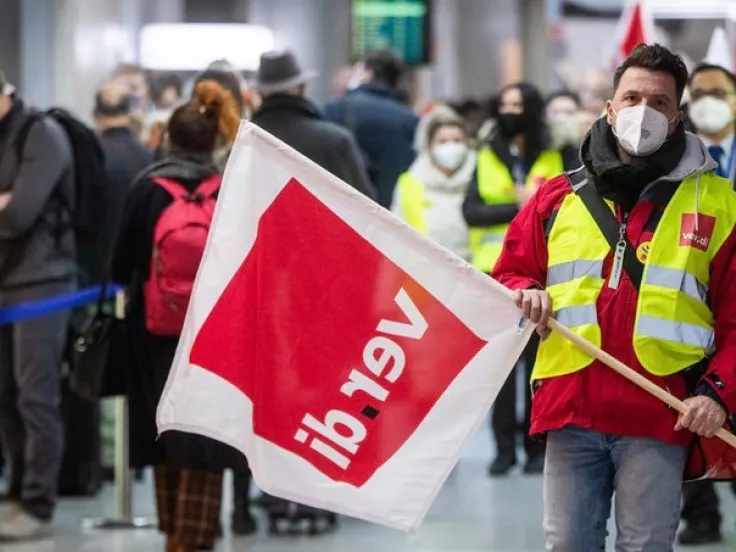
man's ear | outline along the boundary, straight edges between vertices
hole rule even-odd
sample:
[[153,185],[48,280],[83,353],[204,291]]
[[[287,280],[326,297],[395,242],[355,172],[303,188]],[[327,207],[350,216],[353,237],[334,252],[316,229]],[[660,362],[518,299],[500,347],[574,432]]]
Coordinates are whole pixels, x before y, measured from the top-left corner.
[[613,102],[610,100],[606,100],[606,115],[607,121],[610,126],[613,126],[615,122],[615,110],[613,106]]

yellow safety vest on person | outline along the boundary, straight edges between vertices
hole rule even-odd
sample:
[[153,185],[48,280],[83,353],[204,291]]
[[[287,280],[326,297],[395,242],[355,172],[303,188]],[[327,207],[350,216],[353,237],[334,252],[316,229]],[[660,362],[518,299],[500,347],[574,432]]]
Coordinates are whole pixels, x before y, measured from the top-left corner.
[[[714,348],[714,317],[706,301],[711,262],[731,234],[736,222],[736,197],[728,181],[711,173],[705,173],[684,179],[667,206],[651,241],[639,293],[633,343],[636,356],[644,368],[653,375],[666,376],[679,372],[703,360]],[[596,345],[601,346],[601,332],[597,318],[597,300],[606,282],[602,275],[604,261],[611,252],[610,247],[579,197],[572,192],[563,201],[548,238],[548,265],[546,286],[552,300],[556,319],[575,333]],[[540,346],[532,380],[562,376],[581,370],[591,364],[594,359],[557,333],[553,332]],[[694,229],[697,218],[702,228],[713,225],[711,238],[702,238],[686,229],[692,223]]]
[[[515,183],[512,176],[506,166],[489,147],[485,147],[479,151],[477,161],[477,178],[479,195],[487,205],[516,203]],[[480,271],[490,273],[501,253],[505,234],[508,228],[509,224],[502,224],[484,228],[470,228],[470,249],[472,256],[472,264]],[[545,150],[539,156],[531,168],[526,181],[526,187],[538,186],[540,180],[546,180],[556,177],[564,172],[563,158],[558,150]]]
[[427,205],[425,195],[425,189],[424,185],[418,178],[405,171],[399,178],[397,185],[397,197],[402,214],[405,222],[426,236],[428,231],[425,214]]

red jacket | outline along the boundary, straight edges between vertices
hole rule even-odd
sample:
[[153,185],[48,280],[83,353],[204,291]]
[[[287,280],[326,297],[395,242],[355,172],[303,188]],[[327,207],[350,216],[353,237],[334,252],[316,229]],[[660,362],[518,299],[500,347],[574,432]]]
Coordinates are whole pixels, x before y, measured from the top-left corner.
[[[688,431],[674,432],[677,414],[663,403],[596,360],[591,366],[572,374],[543,380],[534,385],[531,434],[537,435],[572,424],[614,435],[652,437],[662,441],[685,445],[691,441],[693,435]],[[545,228],[567,194],[573,193],[565,176],[560,176],[544,184],[511,224],[507,234],[503,252],[493,272],[494,278],[511,289],[544,288],[548,261]],[[706,394],[718,400],[732,414],[736,409],[736,231],[718,252],[711,266],[708,301],[715,317],[716,352],[709,365],[709,371],[698,386],[697,394]],[[685,384],[682,376],[657,377],[643,370],[632,347],[638,293],[624,271],[619,288],[614,290],[604,286],[597,303],[598,318],[602,333],[602,348],[679,398],[686,398]],[[656,223],[678,185],[671,181],[661,181],[649,189],[631,211],[628,222],[628,238],[635,247],[651,239]],[[604,264],[604,278],[609,275],[612,258],[610,253]]]

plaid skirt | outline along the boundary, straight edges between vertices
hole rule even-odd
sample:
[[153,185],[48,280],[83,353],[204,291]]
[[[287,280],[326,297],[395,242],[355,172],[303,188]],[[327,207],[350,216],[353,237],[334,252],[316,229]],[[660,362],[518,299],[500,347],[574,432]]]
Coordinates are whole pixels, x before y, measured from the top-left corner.
[[186,549],[199,550],[213,550],[219,531],[223,480],[223,473],[183,468],[167,465],[157,465],[155,469],[156,496],[159,524],[159,529],[170,540]]

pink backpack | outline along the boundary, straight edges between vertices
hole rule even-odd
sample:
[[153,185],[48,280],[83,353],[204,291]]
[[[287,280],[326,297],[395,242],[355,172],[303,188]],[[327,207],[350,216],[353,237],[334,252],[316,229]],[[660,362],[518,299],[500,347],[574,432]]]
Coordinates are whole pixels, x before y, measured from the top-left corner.
[[166,178],[156,178],[152,181],[168,192],[174,200],[160,216],[154,229],[153,248],[149,279],[144,285],[144,292],[147,329],[153,334],[165,336],[178,336],[182,330],[195,279],[205,248],[216,205],[215,194],[219,189],[223,178],[219,175],[214,175],[201,183],[193,193],[177,182]]

